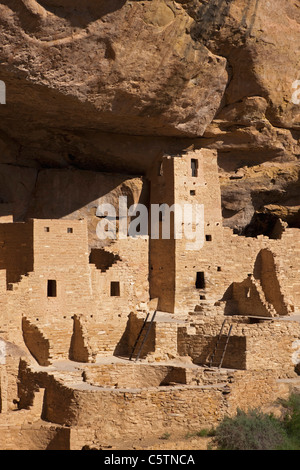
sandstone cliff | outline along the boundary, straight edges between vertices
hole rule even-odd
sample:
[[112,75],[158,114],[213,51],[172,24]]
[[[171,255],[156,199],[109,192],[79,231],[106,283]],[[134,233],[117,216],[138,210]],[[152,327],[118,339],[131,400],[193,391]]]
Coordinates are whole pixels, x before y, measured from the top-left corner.
[[[300,147],[300,105],[292,102],[293,84],[300,76],[300,8],[298,0],[177,0],[84,0],[2,0],[0,4],[0,79],[6,83],[7,105],[0,105],[0,215],[13,212],[15,220],[22,220],[27,216],[61,217],[53,208],[58,206],[65,216],[86,207],[101,195],[119,187],[124,177],[125,193],[137,194],[133,176],[146,175],[157,158],[166,153],[178,153],[191,146],[218,149],[224,223],[239,232],[253,235],[267,232],[278,216],[292,226],[299,227],[300,195],[299,161]],[[85,189],[83,197],[72,199],[72,207],[64,202],[71,199],[78,181],[83,181],[87,188],[95,180],[101,186],[99,195]],[[100,183],[92,172],[111,172],[118,173],[110,183]],[[69,191],[60,191],[62,180]]]

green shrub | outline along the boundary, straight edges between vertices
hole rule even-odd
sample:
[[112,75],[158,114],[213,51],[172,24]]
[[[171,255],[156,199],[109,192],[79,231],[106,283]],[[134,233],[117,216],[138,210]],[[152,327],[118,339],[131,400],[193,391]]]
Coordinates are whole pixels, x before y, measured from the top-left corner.
[[199,431],[196,434],[197,437],[211,437],[215,435],[215,430],[213,429],[203,429]]
[[300,450],[300,394],[292,394],[288,400],[278,400],[284,410],[282,418],[276,418],[272,415],[263,413],[257,409],[246,412],[238,410],[236,416],[231,418],[228,417],[223,420],[215,430],[215,436],[213,440],[213,445],[221,450]]
[[300,450],[300,394],[292,394],[288,400],[281,402],[286,411],[283,421],[284,426],[288,437],[288,440],[283,450]]
[[213,428],[209,429],[205,428],[195,432],[188,432],[185,437],[187,439],[189,439],[195,437],[211,437],[215,435],[215,432]]
[[237,409],[237,415],[232,418],[225,418],[215,430],[214,444],[221,450],[274,450],[287,445],[287,435],[283,424],[272,415],[262,413],[260,410],[255,409],[245,412]]
[[163,434],[159,439],[164,440],[168,440],[170,438],[171,434],[167,432]]

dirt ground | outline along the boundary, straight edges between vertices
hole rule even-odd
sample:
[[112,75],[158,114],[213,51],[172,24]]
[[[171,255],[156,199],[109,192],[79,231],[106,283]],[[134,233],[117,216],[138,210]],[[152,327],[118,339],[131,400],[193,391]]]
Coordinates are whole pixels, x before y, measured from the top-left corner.
[[174,436],[166,434],[165,435],[157,438],[147,439],[138,439],[135,441],[128,441],[124,440],[119,442],[115,442],[110,445],[102,446],[100,447],[104,450],[180,450],[211,450],[212,438],[208,437],[200,437],[194,434],[188,434],[185,436]]

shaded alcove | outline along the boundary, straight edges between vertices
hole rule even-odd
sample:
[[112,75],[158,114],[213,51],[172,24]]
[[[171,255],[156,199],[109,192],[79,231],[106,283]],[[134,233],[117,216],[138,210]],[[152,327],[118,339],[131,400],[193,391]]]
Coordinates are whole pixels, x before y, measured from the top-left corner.
[[69,354],[69,359],[76,362],[80,362],[85,363],[89,362],[89,352],[84,340],[83,329],[82,325],[79,318],[74,314],[73,321],[73,333],[71,339]]
[[[222,357],[225,349],[225,345],[228,338],[226,334],[222,335],[220,339],[218,334],[210,336],[201,334],[188,336],[182,331],[178,338],[178,353],[182,356],[189,356],[195,365],[202,366],[207,366],[218,367],[222,363],[222,368],[236,369],[241,370],[246,370],[246,352],[247,348],[246,341],[246,337],[234,335],[234,334],[229,337],[228,343],[223,360],[222,362]],[[212,365],[211,363],[213,354],[214,354]],[[217,350],[215,349],[218,344]]]
[[[135,314],[131,313],[128,317],[128,321],[125,330],[116,347],[113,354],[116,356],[129,357],[133,351],[134,346],[145,320],[141,318],[137,318]],[[147,336],[147,339],[143,346],[140,356],[141,359],[143,359],[150,353],[155,351],[155,325],[153,324]],[[147,326],[143,333],[140,337],[135,352],[136,353],[143,341],[147,332]]]

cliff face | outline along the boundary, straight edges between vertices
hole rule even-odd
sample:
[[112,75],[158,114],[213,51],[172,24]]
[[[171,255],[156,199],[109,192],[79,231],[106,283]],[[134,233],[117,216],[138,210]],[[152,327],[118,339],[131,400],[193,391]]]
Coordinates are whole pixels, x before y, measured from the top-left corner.
[[[47,169],[61,170],[70,189],[76,171],[84,170],[146,175],[157,158],[166,153],[174,154],[192,146],[218,149],[225,224],[250,235],[268,231],[276,218],[281,217],[293,226],[299,226],[300,190],[299,165],[300,143],[300,106],[292,102],[293,84],[300,76],[300,9],[298,0],[275,0],[268,2],[261,0],[152,0],[142,1],[110,0],[5,0],[0,2],[0,79],[6,83],[7,105],[0,105],[0,175],[1,179],[0,198],[4,211],[12,205],[16,221],[35,214],[35,207],[47,204],[46,190],[40,191]],[[57,173],[49,171],[48,179]]]
[[299,50],[300,28],[300,10],[298,2],[285,0],[266,2],[258,0],[202,2],[186,2],[187,9],[195,19],[193,34],[195,39],[204,43],[209,50],[226,58],[227,66],[230,71],[230,79],[225,91],[221,107],[204,132],[202,141],[205,146],[218,149],[223,201],[224,223],[241,232],[253,235],[260,233],[268,234],[278,216],[293,226],[299,226],[300,191],[299,168],[300,106],[293,102],[293,85],[300,73],[300,55]]

